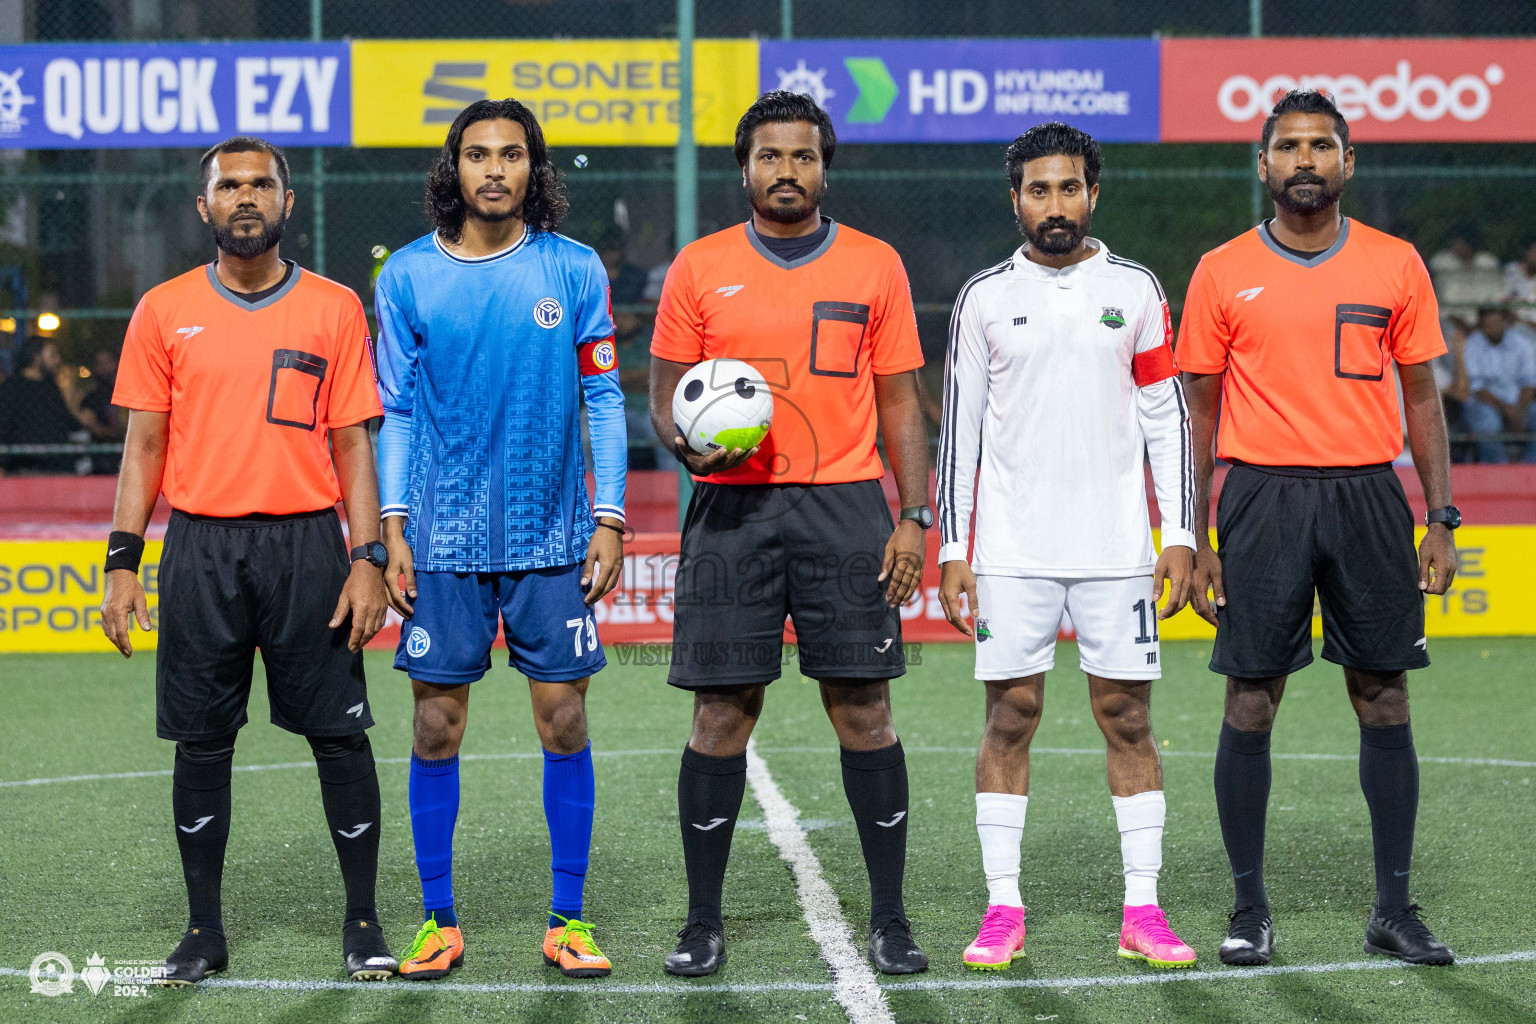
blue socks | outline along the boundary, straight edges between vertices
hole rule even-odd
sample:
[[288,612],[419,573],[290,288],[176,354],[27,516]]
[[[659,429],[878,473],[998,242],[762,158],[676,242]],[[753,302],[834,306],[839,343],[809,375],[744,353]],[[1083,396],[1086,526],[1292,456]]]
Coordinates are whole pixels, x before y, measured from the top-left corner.
[[452,890],[452,843],[459,802],[459,755],[437,760],[422,759],[412,750],[409,784],[409,803],[417,864],[423,892],[424,919],[435,918],[440,926],[457,927]]
[[553,894],[549,927],[556,927],[564,923],[560,918],[579,919],[582,913],[583,890],[592,836],[595,799],[595,784],[590,744],[577,754],[561,755],[544,750],[543,798],[552,851]]

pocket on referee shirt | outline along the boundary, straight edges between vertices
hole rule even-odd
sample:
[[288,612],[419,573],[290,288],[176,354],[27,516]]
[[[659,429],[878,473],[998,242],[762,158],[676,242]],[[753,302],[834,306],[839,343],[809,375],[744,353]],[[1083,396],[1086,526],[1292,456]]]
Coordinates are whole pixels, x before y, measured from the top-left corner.
[[266,420],[270,423],[313,431],[317,421],[318,398],[328,365],[327,360],[320,356],[293,349],[277,349],[273,355]]

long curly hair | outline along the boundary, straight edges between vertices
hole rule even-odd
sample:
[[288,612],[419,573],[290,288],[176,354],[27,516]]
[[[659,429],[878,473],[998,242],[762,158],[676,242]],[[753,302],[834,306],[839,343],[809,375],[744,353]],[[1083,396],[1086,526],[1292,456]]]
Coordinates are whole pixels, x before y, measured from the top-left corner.
[[532,111],[513,98],[499,100],[479,100],[461,111],[450,127],[442,150],[429,172],[425,194],[425,210],[440,236],[449,243],[456,243],[461,239],[466,210],[458,168],[458,163],[464,131],[471,125],[486,120],[506,119],[521,124],[526,134],[530,171],[521,217],[527,228],[550,232],[555,231],[570,208],[560,174],[550,161],[542,130]]

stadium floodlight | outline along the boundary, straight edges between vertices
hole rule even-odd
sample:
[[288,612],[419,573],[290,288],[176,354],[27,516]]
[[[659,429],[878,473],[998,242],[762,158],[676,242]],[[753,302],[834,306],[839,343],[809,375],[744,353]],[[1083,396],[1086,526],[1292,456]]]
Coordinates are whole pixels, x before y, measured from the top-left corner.
[[46,312],[39,315],[37,322],[37,326],[40,331],[47,332],[51,332],[57,330],[61,325],[61,319],[56,313]]

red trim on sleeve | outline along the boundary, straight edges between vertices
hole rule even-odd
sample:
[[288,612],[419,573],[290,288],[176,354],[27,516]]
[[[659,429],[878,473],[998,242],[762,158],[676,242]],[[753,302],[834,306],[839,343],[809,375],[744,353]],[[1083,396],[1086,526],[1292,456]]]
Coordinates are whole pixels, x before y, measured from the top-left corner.
[[1176,376],[1177,372],[1171,347],[1164,344],[1147,351],[1136,354],[1133,358],[1133,380],[1138,387],[1146,387]]
[[614,370],[617,364],[616,351],[613,337],[581,345],[578,350],[579,371],[583,376],[600,374]]

